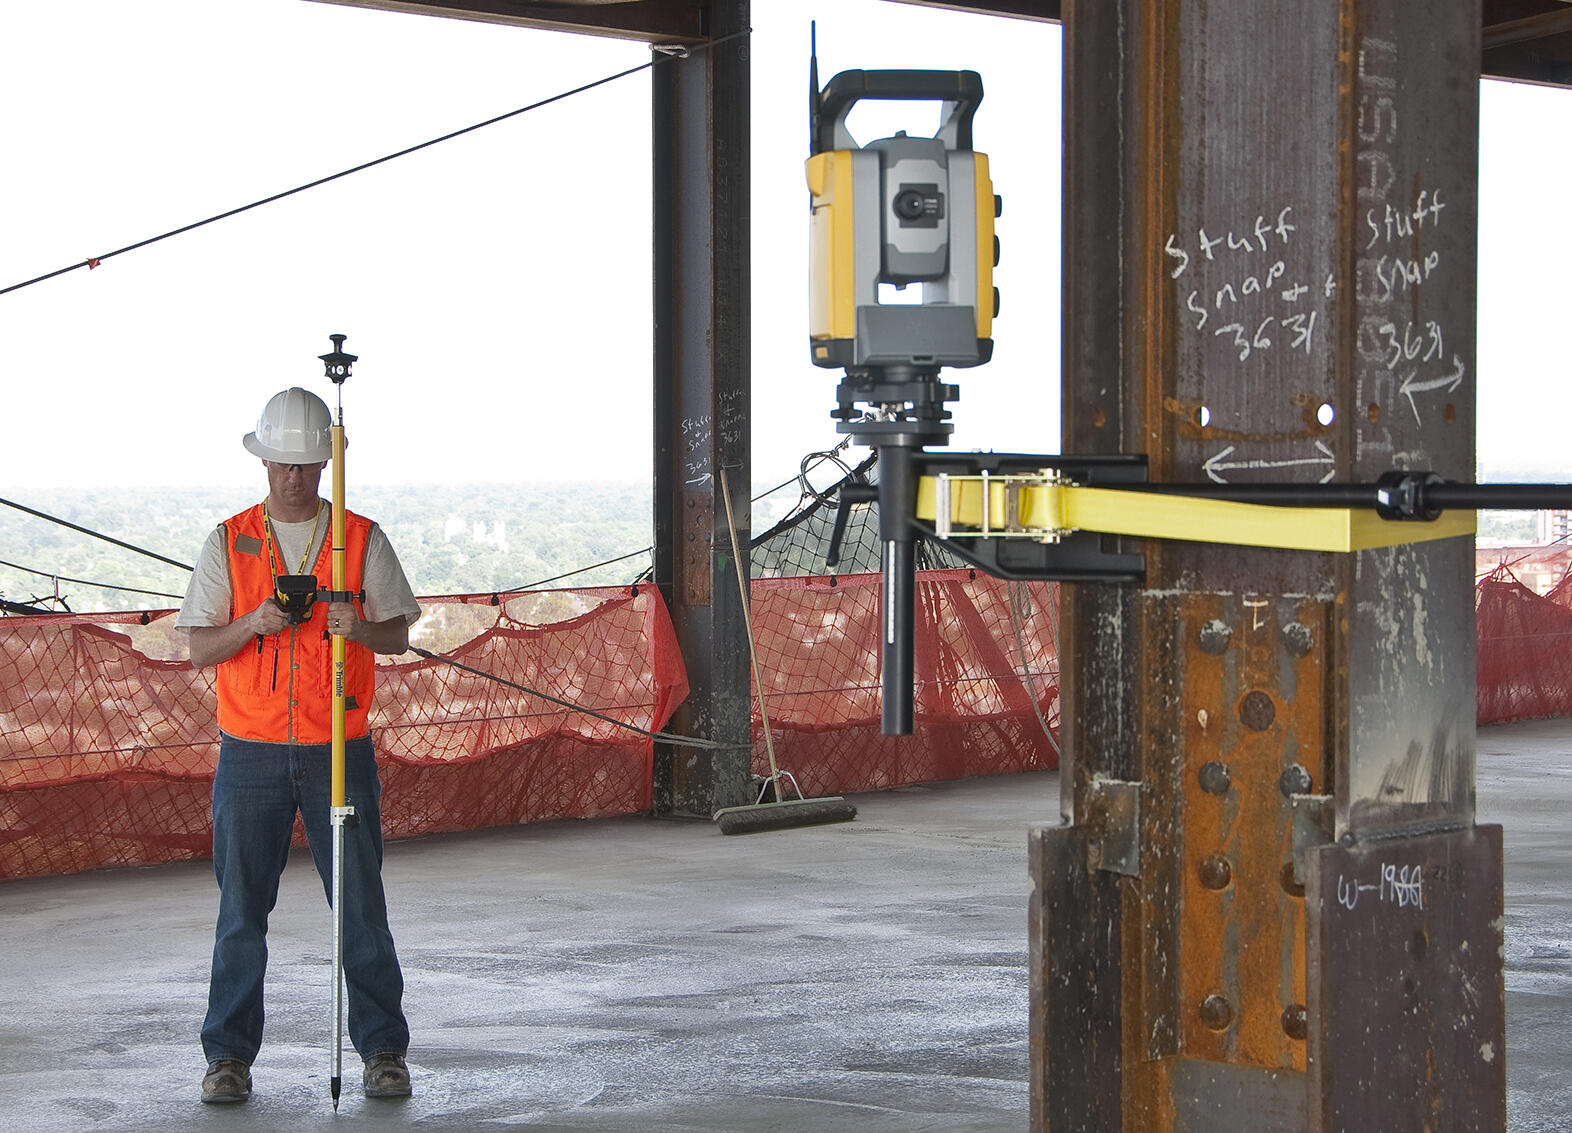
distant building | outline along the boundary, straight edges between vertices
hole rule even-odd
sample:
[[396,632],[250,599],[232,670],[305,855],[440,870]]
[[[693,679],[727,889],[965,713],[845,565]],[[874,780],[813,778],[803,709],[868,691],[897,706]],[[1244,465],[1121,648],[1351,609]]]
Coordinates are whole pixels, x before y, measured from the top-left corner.
[[1538,511],[1538,542],[1542,545],[1565,541],[1572,532],[1572,511],[1565,510]]

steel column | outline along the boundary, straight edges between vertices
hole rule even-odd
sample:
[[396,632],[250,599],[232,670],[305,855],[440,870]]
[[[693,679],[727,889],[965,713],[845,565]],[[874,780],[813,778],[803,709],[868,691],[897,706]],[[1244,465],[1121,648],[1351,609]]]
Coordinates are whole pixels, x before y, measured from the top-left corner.
[[[654,281],[655,575],[671,612],[690,681],[690,694],[671,725],[678,732],[740,745],[736,750],[719,752],[656,746],[655,801],[657,811],[708,815],[717,808],[750,802],[750,686],[745,627],[734,572],[748,565],[733,563],[716,469],[724,468],[733,486],[739,544],[748,548],[751,523],[747,500],[750,481],[749,88],[749,40],[743,36],[655,69],[652,82]],[[710,4],[708,38],[717,40],[749,27],[748,0],[726,0]]]
[[[1472,546],[1455,540],[1344,556],[1145,542],[1147,588],[1067,587],[1063,605],[1065,800],[1074,825],[1033,835],[1033,1127],[1053,1129],[1344,1128],[1353,1113],[1386,1130],[1492,1127],[1504,1106],[1499,948],[1466,977],[1487,1006],[1456,1018],[1465,1037],[1439,1044],[1435,1023],[1459,1000],[1445,960],[1499,936],[1500,841],[1474,828]],[[1415,6],[1399,0],[1274,0],[1220,4],[1164,0],[1066,0],[1064,448],[1067,453],[1146,452],[1154,480],[1361,481],[1398,466],[1469,480],[1473,470],[1478,4]],[[1390,1094],[1415,1105],[1369,1108],[1360,1054],[1382,1048],[1405,1070],[1474,1051],[1460,1072],[1397,1085]],[[1337,886],[1382,884],[1388,865],[1408,885],[1350,911]],[[1372,995],[1395,972],[1409,979],[1407,1000]],[[1356,1042],[1354,1025],[1381,1036]]]

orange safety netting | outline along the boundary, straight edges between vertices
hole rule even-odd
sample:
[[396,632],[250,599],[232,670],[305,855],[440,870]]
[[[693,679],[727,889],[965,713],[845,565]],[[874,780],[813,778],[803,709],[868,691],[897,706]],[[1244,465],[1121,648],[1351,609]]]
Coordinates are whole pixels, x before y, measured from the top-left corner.
[[[1058,714],[1057,587],[1050,583],[1008,583],[963,569],[924,571],[917,578],[915,734],[888,738],[880,733],[878,575],[755,579],[752,612],[778,762],[810,796],[878,789],[928,780],[1056,767]],[[211,671],[193,671],[183,658],[184,640],[165,613],[10,617],[0,624],[0,878],[204,857],[210,850],[209,790],[218,748]],[[374,721],[384,784],[383,819],[389,838],[544,819],[640,812],[652,806],[652,746],[647,737],[436,661],[381,663]],[[493,605],[490,595],[424,599],[418,644],[470,666],[646,729],[662,728],[688,688],[667,610],[653,586],[534,592]],[[1539,597],[1502,566],[1483,579],[1477,588],[1478,721],[1572,715],[1572,578]],[[753,770],[769,770],[756,702]]]
[[[751,589],[760,665],[779,766],[790,771],[808,796],[880,789],[928,780],[1056,768],[1058,710],[1057,585],[1045,582],[1011,583],[964,569],[919,572],[916,592],[914,733],[894,738],[880,732],[880,575],[757,579]],[[755,705],[754,773],[768,774],[767,754]]]
[[[181,653],[185,642],[165,612],[155,615],[42,616],[0,620],[0,877],[69,872],[102,866],[164,862],[206,855],[211,848],[210,786],[218,751],[212,670],[195,671],[183,660],[159,659]],[[389,838],[531,820],[633,812],[650,807],[652,742],[644,736],[433,660],[378,665],[378,695],[372,719],[384,787],[381,811]],[[431,651],[452,650],[456,660],[646,729],[659,729],[688,690],[667,611],[654,587],[530,593],[493,608],[489,598],[425,599],[422,639]]]
[[1521,584],[1508,567],[1499,566],[1478,583],[1476,594],[1477,675],[1476,680],[1477,720],[1481,724],[1520,719],[1572,716],[1572,587],[1566,577],[1543,597]]
[[[923,572],[918,592],[916,735],[884,738],[880,733],[877,575],[756,580],[753,613],[778,758],[810,795],[864,790],[934,779],[1056,766],[1057,676],[1055,586],[1007,583],[962,570]],[[0,877],[69,872],[107,865],[147,864],[205,856],[210,850],[209,791],[218,749],[212,671],[192,671],[169,612],[0,618]],[[383,781],[382,818],[388,838],[543,819],[640,812],[652,807],[652,747],[649,738],[436,661],[380,663],[373,720]],[[490,595],[425,599],[416,643],[475,668],[649,730],[662,728],[688,688],[668,613],[653,586],[528,593],[493,606]],[[755,701],[755,769],[767,768]]]

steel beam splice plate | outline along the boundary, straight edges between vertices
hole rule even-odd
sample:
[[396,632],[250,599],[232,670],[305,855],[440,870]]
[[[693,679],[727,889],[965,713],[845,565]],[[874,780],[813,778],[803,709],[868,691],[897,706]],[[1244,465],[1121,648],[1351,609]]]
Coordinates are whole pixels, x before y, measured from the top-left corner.
[[1324,846],[1308,851],[1309,1036],[1311,1130],[1457,1131],[1505,1128],[1505,1057],[1502,827],[1491,825],[1441,833]]

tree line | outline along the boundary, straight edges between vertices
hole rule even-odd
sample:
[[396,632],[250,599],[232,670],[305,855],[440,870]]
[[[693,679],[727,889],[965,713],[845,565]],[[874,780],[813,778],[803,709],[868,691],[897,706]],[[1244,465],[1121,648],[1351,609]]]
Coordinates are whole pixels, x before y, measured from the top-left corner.
[[[644,549],[652,542],[649,484],[564,482],[529,484],[366,486],[355,491],[349,506],[377,521],[391,540],[417,595],[485,593],[524,587]],[[75,612],[167,609],[178,605],[190,577],[187,571],[12,508],[0,507],[0,561],[0,596],[10,603],[33,603],[54,610],[56,594]],[[257,491],[243,488],[55,489],[7,494],[18,503],[185,564],[194,564],[204,540],[219,522],[258,501]],[[559,580],[556,587],[630,583],[649,567],[647,554]]]

